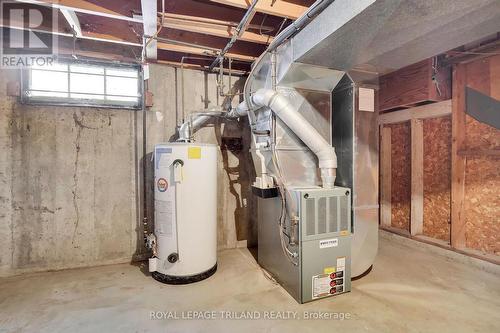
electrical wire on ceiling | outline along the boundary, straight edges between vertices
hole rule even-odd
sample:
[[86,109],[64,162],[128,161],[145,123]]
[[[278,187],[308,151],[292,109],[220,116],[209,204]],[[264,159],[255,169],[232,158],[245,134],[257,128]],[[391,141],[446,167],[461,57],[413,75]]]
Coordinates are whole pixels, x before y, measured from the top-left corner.
[[267,14],[264,14],[262,21],[259,28],[259,34],[262,36],[263,35],[262,30],[262,28],[264,24],[267,17]]

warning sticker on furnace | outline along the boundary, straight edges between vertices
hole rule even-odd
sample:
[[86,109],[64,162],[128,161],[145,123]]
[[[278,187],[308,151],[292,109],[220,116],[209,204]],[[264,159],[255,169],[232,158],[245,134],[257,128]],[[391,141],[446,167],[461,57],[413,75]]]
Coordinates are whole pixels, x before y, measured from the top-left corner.
[[312,296],[313,298],[317,298],[327,296],[330,294],[330,290],[331,288],[330,284],[331,280],[329,276],[329,274],[324,274],[320,275],[317,275],[312,277]]

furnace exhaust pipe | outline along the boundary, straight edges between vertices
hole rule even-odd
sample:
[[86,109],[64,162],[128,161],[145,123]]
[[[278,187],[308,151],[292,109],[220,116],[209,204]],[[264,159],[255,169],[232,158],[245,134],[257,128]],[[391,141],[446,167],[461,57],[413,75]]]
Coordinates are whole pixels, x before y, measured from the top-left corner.
[[[333,188],[335,183],[337,163],[337,157],[335,152],[335,148],[330,145],[303,116],[295,110],[286,97],[276,91],[268,89],[259,89],[256,93],[251,96],[252,102],[256,107],[267,107],[287,125],[293,133],[295,133],[318,158],[321,172],[322,186],[325,188]],[[248,112],[247,103],[244,102],[239,104],[237,108],[228,114],[235,116],[240,116]]]
[[216,111],[214,112],[204,112],[192,114],[190,120],[184,122],[179,128],[178,133],[178,137],[177,142],[191,142],[191,138],[194,133],[199,129],[204,126],[204,124],[208,122],[211,117],[220,117],[225,113]]

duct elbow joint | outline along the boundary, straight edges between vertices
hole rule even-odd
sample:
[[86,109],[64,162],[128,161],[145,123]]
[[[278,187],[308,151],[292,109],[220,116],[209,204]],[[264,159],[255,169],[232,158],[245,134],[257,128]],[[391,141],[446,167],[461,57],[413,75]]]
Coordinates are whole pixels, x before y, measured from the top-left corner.
[[330,146],[328,146],[316,153],[319,161],[319,167],[323,169],[324,168],[329,168],[336,169],[337,167],[337,157],[335,152],[335,148]]

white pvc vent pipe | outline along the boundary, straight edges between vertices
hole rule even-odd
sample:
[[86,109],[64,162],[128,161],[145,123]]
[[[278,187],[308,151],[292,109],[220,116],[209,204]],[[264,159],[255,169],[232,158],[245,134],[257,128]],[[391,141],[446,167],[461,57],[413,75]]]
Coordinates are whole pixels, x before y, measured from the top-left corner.
[[[335,150],[316,130],[302,115],[298,113],[295,109],[285,97],[276,91],[268,89],[260,89],[251,96],[253,104],[258,107],[269,107],[290,129],[293,133],[299,137],[318,158],[321,172],[322,185],[326,188],[333,188],[336,176],[337,160]],[[240,103],[233,114],[242,115],[247,109],[246,103]]]

